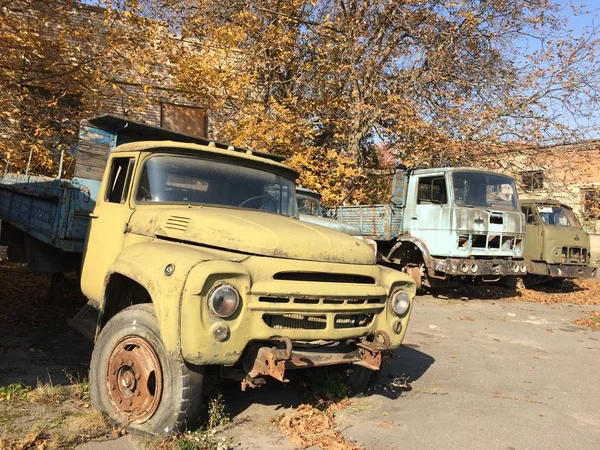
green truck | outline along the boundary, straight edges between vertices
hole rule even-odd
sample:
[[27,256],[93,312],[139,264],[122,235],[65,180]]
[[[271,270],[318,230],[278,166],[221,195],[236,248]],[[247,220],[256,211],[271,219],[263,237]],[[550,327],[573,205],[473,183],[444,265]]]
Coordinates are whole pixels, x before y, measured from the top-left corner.
[[538,282],[550,279],[581,278],[591,278],[596,276],[597,268],[590,265],[590,237],[582,227],[576,215],[570,207],[559,201],[550,199],[538,200],[529,198],[521,199],[521,208],[526,217],[526,230],[524,244],[524,255],[527,261],[527,274],[525,281]]

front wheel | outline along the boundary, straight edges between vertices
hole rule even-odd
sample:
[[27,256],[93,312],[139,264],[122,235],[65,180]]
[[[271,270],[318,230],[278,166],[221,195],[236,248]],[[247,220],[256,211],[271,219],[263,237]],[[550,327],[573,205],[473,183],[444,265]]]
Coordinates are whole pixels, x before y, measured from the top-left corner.
[[157,435],[180,431],[193,425],[200,415],[203,372],[202,368],[193,370],[184,363],[168,355],[160,336],[158,324],[153,306],[149,304],[141,304],[126,308],[110,319],[100,334],[93,351],[90,369],[90,391],[92,406],[106,414],[112,425],[140,432]]

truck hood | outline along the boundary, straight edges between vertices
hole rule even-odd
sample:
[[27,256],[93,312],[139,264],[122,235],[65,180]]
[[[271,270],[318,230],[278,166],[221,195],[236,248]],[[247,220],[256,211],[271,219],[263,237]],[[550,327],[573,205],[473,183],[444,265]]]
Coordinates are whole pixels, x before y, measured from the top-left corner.
[[299,217],[301,221],[319,225],[323,227],[329,228],[347,234],[354,236],[360,236],[361,232],[359,228],[355,226],[334,219],[304,214],[300,214]]
[[[562,262],[560,256],[562,247],[577,247],[586,249],[589,255],[590,249],[590,236],[582,229],[570,227],[548,226],[543,226],[543,252],[542,256],[544,260],[550,263],[555,262]],[[558,256],[555,254],[558,250]]]
[[222,207],[202,206],[179,207],[151,206],[138,207],[131,217],[127,231],[136,234],[192,243],[209,247],[256,255],[301,260],[355,264],[376,264],[375,258],[370,247],[357,239],[343,233],[281,215],[258,211]]

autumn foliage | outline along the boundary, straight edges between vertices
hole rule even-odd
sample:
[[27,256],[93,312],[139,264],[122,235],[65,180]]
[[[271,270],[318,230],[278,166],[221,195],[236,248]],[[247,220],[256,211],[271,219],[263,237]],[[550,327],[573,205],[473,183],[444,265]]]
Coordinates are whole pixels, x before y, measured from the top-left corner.
[[[291,0],[243,0],[227,2],[211,0],[136,0],[124,2],[105,2],[104,33],[67,23],[53,42],[45,42],[35,35],[35,23],[26,24],[26,39],[14,33],[15,27],[3,12],[1,46],[12,50],[2,53],[0,80],[2,121],[31,122],[38,133],[24,133],[22,128],[0,141],[0,153],[22,168],[32,147],[37,168],[50,173],[54,167],[56,125],[41,125],[60,116],[44,113],[44,107],[75,92],[80,102],[76,114],[67,114],[67,125],[59,125],[61,135],[71,136],[76,120],[101,106],[103,96],[110,95],[115,75],[133,72],[151,76],[151,65],[159,58],[169,59],[169,80],[192,99],[209,107],[212,135],[219,140],[283,155],[300,173],[300,184],[321,191],[325,205],[388,200],[388,183],[378,181],[365,170],[392,166],[399,161],[409,166],[421,164],[468,164],[474,151],[512,141],[541,143],[568,140],[589,131],[574,118],[586,118],[585,124],[592,126],[588,116],[594,111],[600,71],[597,66],[598,42],[592,29],[582,36],[571,36],[560,7],[550,0]],[[35,109],[24,100],[32,95],[23,91],[22,59],[44,66],[33,84],[44,86],[52,93],[50,100],[35,98]],[[54,20],[68,18],[69,2],[59,0],[60,7],[52,9]],[[68,38],[78,32],[86,46],[74,46]],[[7,101],[5,92],[18,92],[17,101]],[[62,92],[51,89],[61,79]]]

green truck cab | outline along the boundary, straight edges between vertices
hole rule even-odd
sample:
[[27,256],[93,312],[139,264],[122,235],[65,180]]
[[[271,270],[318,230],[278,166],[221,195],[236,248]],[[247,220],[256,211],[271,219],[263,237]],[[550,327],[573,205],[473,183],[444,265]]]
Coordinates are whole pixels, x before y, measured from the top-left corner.
[[527,261],[528,279],[532,281],[547,278],[561,279],[568,278],[587,278],[596,276],[597,268],[590,266],[590,237],[582,227],[577,217],[570,207],[558,201],[549,199],[539,200],[526,198],[521,200],[521,208],[526,217],[526,230],[524,242],[524,255]]

